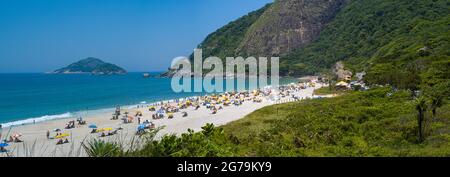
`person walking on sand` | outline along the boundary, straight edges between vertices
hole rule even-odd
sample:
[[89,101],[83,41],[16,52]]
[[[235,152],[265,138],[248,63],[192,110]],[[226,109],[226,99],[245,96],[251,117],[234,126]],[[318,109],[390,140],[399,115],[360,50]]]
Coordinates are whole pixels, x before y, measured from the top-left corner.
[[47,130],[46,135],[47,139],[50,139],[50,132],[51,131]]
[[141,120],[140,116],[139,118],[138,116],[138,124],[140,124]]

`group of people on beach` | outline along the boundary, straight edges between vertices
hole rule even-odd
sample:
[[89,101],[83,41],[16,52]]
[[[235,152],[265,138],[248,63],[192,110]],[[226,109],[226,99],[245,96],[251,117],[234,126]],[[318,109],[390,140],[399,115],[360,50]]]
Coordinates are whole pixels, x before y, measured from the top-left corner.
[[[160,102],[156,104],[149,105],[148,109],[152,114],[152,119],[161,119],[166,117],[170,119],[174,117],[174,113],[181,112],[182,117],[188,117],[187,111],[182,111],[188,108],[192,107],[197,110],[203,107],[211,111],[211,114],[216,114],[225,107],[232,106],[239,106],[246,102],[261,103],[263,99],[273,94],[273,89],[269,88],[264,88],[262,89],[256,89],[252,91],[228,92],[217,94],[193,97],[175,100],[164,102]],[[292,84],[285,86],[279,87],[279,91],[278,96],[283,97],[290,95],[292,93],[308,87],[313,86],[310,82],[307,84]],[[144,107],[142,104],[140,107]]]

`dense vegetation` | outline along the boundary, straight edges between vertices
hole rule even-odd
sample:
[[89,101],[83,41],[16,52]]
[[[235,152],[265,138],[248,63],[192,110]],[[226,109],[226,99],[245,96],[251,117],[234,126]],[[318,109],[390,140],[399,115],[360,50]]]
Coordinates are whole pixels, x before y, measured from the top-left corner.
[[417,113],[415,109],[415,101],[410,92],[404,91],[396,91],[389,88],[380,88],[369,91],[352,93],[344,96],[328,99],[311,100],[303,102],[272,106],[257,111],[246,118],[225,126],[225,131],[229,132],[239,140],[239,154],[243,155],[270,156],[450,156],[450,105],[440,108],[435,118],[431,120],[428,112],[426,121],[426,138],[423,143],[419,143],[417,127]]
[[333,87],[324,87],[314,90],[314,95],[324,95],[337,94],[337,95],[346,93],[347,92],[349,91],[345,90],[337,90]]
[[318,40],[307,46],[296,51],[281,59],[281,69],[283,74],[299,75],[314,74],[328,69],[338,61],[344,61],[349,68],[355,71],[367,70],[368,74],[366,78],[368,83],[398,85],[402,87],[413,87],[420,83],[420,74],[426,71],[431,66],[438,63],[448,66],[450,50],[450,25],[449,2],[445,0],[402,0],[398,1],[382,0],[349,0],[344,8],[340,11],[336,17],[321,34]]

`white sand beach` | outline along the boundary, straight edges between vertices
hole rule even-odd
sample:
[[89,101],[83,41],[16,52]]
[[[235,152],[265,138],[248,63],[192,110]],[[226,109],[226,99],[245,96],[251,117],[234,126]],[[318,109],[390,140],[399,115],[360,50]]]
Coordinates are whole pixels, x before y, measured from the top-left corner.
[[[79,157],[86,156],[86,154],[81,146],[81,142],[94,138],[110,141],[131,142],[131,139],[137,138],[136,133],[138,125],[136,118],[132,123],[124,124],[122,120],[111,120],[113,112],[110,112],[82,118],[87,122],[86,125],[77,125],[71,129],[64,129],[68,121],[76,120],[74,119],[62,119],[38,123],[29,125],[17,126],[10,128],[3,128],[2,133],[4,139],[6,135],[20,134],[20,138],[23,142],[16,143],[10,142],[6,149],[10,152],[6,153],[0,153],[0,157],[10,156],[19,157],[55,157]],[[208,123],[213,123],[216,127],[242,118],[256,110],[266,106],[283,102],[292,101],[294,96],[299,99],[312,98],[314,90],[321,87],[321,84],[314,84],[316,86],[290,91],[290,95],[275,101],[267,96],[260,96],[261,102],[245,101],[240,106],[230,105],[218,110],[216,114],[212,114],[212,111],[204,106],[202,106],[197,110],[192,106],[186,108],[174,113],[174,118],[170,119],[166,118],[153,120],[152,116],[155,112],[149,110],[148,106],[124,110],[122,112],[127,111],[131,115],[135,115],[139,110],[142,114],[140,121],[150,120],[156,127],[166,126],[156,136],[167,134],[180,134],[186,132],[189,128],[197,131],[201,130],[201,127]],[[104,137],[100,137],[100,133],[91,133],[92,128],[87,127],[92,124],[97,125],[99,129],[109,127],[114,129],[121,127],[122,129],[115,135]],[[61,145],[56,145],[57,139],[47,139],[46,134],[49,130],[51,138],[55,136],[54,129],[61,129],[61,133],[66,133],[70,135],[67,138],[69,142]],[[183,117],[181,112],[186,112],[189,116]]]

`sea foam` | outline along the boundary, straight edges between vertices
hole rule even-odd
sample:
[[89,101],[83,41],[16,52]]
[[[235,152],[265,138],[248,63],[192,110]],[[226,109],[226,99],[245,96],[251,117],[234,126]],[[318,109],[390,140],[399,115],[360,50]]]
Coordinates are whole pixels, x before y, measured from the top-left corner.
[[15,121],[1,124],[3,128],[4,127],[8,127],[13,126],[30,124],[42,122],[51,120],[69,118],[74,117],[74,115],[73,114],[68,112],[68,113],[61,114],[57,115],[47,115],[35,118],[30,118],[22,120]]

